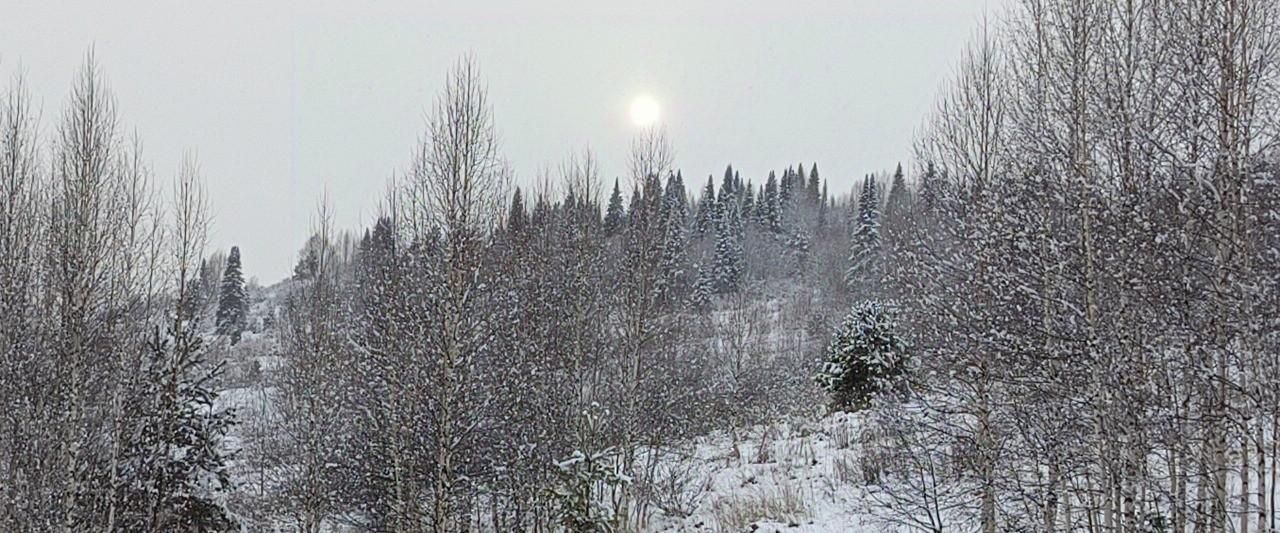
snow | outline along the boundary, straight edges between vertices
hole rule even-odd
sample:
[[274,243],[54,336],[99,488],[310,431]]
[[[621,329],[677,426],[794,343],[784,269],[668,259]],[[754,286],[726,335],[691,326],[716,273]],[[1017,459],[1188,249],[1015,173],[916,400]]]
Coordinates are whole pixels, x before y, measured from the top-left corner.
[[734,435],[727,432],[718,432],[698,439],[693,445],[691,460],[697,467],[692,477],[705,483],[705,489],[691,515],[683,518],[657,517],[646,531],[661,532],[723,531],[856,532],[893,531],[866,513],[863,487],[858,472],[858,455],[855,438],[862,424],[861,416],[836,413],[823,417],[795,418],[775,424],[755,426]]

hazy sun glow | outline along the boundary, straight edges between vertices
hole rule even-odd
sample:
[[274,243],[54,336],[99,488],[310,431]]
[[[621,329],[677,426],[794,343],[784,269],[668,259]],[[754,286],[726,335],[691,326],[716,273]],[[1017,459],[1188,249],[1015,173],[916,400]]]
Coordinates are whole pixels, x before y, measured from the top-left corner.
[[650,95],[645,94],[636,97],[632,102],[630,108],[631,119],[636,126],[643,128],[651,126],[658,121],[660,114],[660,110],[658,102]]

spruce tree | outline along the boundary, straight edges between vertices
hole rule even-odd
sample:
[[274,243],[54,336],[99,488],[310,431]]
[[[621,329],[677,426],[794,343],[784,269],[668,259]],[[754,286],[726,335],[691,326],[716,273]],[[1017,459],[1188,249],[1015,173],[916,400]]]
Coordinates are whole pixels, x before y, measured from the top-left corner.
[[711,305],[711,299],[716,290],[716,284],[715,275],[711,268],[704,267],[703,265],[695,265],[694,269],[696,273],[696,277],[692,293],[691,300],[695,309],[702,311],[710,309]]
[[739,288],[744,269],[742,220],[736,202],[728,201],[721,204],[721,210],[716,229],[716,239],[713,269],[716,291],[722,293],[735,292]]
[[[829,205],[827,185],[824,180],[822,183],[818,206],[817,221],[817,228],[819,233],[824,232],[827,226]],[[816,177],[816,165],[814,168]]]
[[660,222],[663,209],[664,200],[662,178],[656,175],[648,177],[644,180],[642,200],[642,218],[648,223],[655,224]]
[[887,236],[891,248],[905,230],[908,221],[910,205],[910,192],[906,184],[901,164],[899,164],[893,176],[885,204],[883,222],[885,235]]
[[803,163],[798,163],[796,168],[792,173],[792,190],[793,200],[798,203],[804,199],[806,195],[806,177]]
[[865,407],[875,394],[893,388],[906,369],[909,344],[895,332],[897,327],[893,317],[881,303],[872,300],[859,302],[846,315],[826,349],[826,362],[816,378],[817,382],[832,395],[832,406],[839,410],[857,410]]
[[924,173],[921,177],[919,188],[918,204],[922,207],[920,210],[926,213],[930,213],[935,211],[939,202],[939,192],[940,180],[933,162],[928,162]]
[[846,284],[850,290],[856,291],[869,288],[878,278],[880,243],[880,222],[878,190],[873,176],[868,176],[864,181],[858,204],[858,214],[852,238],[848,269],[846,273]]
[[816,163],[810,168],[807,190],[811,204],[815,204],[820,200],[825,200],[825,183],[820,185],[820,180]]
[[314,249],[306,247],[295,265],[293,275],[293,280],[309,280],[314,274],[317,262],[317,258]]
[[679,173],[668,177],[667,185],[663,200],[660,223],[663,234],[660,271],[664,274],[659,278],[658,289],[669,304],[680,302],[687,294],[688,279],[685,273],[686,227],[687,211],[685,190]]
[[765,184],[763,195],[759,202],[758,209],[761,214],[760,218],[761,224],[775,232],[779,231],[780,227],[779,206],[780,202],[777,175],[771,170]]
[[518,234],[524,231],[528,223],[522,195],[520,188],[516,187],[513,193],[512,199],[507,218],[507,231],[513,234]]
[[725,202],[734,195],[736,188],[734,182],[734,175],[732,167],[727,167],[722,180],[721,186],[719,191],[718,202],[721,208],[722,209]]
[[632,193],[629,200],[629,206],[627,212],[627,221],[630,226],[638,226],[643,220],[644,211],[643,194],[639,187],[633,187]]
[[702,236],[713,230],[715,223],[718,206],[715,198],[714,181],[714,177],[710,175],[698,201],[697,208],[696,230],[699,236]]
[[198,303],[198,307],[202,314],[205,309],[213,302],[219,291],[220,277],[217,268],[211,260],[207,258],[202,260],[199,272],[198,290],[195,299]]
[[622,221],[626,214],[622,207],[622,187],[618,186],[618,178],[613,178],[613,193],[609,197],[609,207],[604,216],[604,237],[611,237],[616,236],[622,227]]
[[551,220],[552,213],[554,209],[546,194],[539,194],[528,220],[530,229],[535,229],[546,228]]
[[789,206],[794,196],[794,169],[788,167],[783,173],[779,185],[777,215],[780,218]]
[[177,320],[165,336],[157,329],[147,345],[148,350],[142,383],[145,389],[136,408],[143,414],[123,453],[124,489],[130,496],[121,518],[126,530],[175,531],[233,531],[238,529],[223,505],[231,486],[228,468],[230,457],[222,442],[235,422],[233,409],[217,410],[213,406],[218,395],[214,387],[222,366],[209,366],[204,358],[201,338],[190,324]]
[[664,193],[664,210],[668,213],[668,217],[676,221],[683,226],[686,222],[688,215],[688,199],[681,172],[677,171],[674,175],[669,175]]
[[604,222],[604,230],[606,237],[612,237],[616,235],[622,227],[625,215],[622,196],[620,188],[619,180],[615,177],[615,184],[610,197]]
[[240,252],[238,246],[233,246],[230,251],[222,278],[218,309],[216,315],[216,326],[218,334],[230,336],[232,345],[237,343],[245,328],[248,303],[244,285]]

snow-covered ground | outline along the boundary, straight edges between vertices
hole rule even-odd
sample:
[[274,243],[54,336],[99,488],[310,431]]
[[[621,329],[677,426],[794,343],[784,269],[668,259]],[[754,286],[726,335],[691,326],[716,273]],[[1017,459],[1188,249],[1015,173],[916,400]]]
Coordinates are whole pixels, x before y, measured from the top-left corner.
[[687,498],[695,501],[691,514],[683,518],[674,518],[659,512],[646,529],[653,532],[738,531],[845,532],[884,531],[885,527],[865,514],[856,441],[860,423],[859,416],[837,413],[822,418],[797,418],[770,425],[753,427],[736,435],[720,432],[700,438],[693,444],[690,457],[681,459],[670,453],[662,463],[666,479],[674,471],[688,478]]

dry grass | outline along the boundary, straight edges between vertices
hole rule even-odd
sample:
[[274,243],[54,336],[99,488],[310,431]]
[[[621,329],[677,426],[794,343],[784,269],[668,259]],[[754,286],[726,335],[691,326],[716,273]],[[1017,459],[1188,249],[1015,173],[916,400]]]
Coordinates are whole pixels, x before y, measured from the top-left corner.
[[792,439],[783,443],[781,456],[779,460],[780,463],[795,467],[810,467],[816,464],[816,455],[811,438],[806,437]]
[[855,441],[855,435],[848,424],[841,421],[830,428],[829,435],[833,447],[837,449],[850,449],[853,445]]
[[720,531],[744,531],[749,529],[752,524],[766,520],[794,524],[798,524],[810,515],[806,497],[798,487],[788,482],[780,482],[769,486],[759,486],[743,492],[718,499],[711,503],[711,510]]

